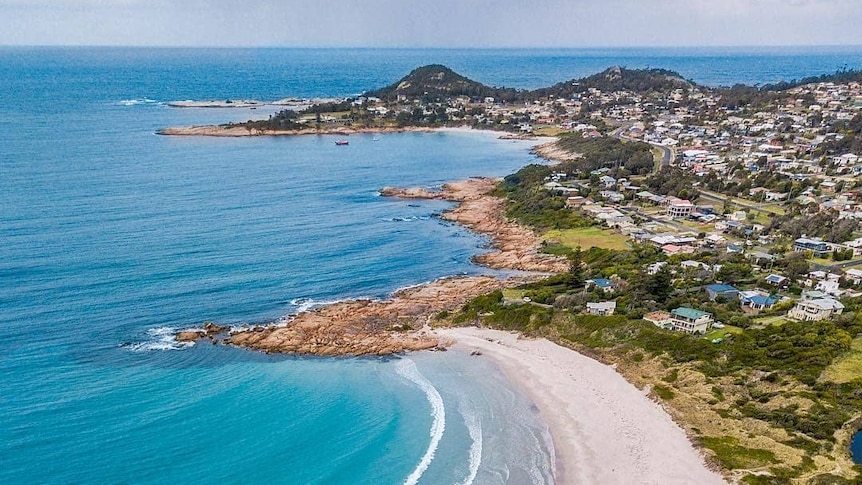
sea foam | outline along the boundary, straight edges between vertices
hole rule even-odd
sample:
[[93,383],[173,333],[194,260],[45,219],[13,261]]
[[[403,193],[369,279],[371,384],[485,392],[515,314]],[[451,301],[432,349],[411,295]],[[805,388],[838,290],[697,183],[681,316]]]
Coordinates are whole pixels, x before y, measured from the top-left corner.
[[124,347],[134,352],[164,351],[171,350],[181,350],[193,346],[194,342],[181,342],[176,340],[175,335],[177,329],[172,327],[158,327],[147,330],[148,340],[144,342],[134,343],[124,345]]
[[416,467],[404,482],[404,485],[416,485],[433,460],[445,429],[445,408],[443,400],[436,388],[421,374],[413,361],[406,358],[396,362],[396,370],[401,376],[415,384],[425,393],[431,408],[432,424],[430,430],[430,441],[427,450]]
[[459,410],[463,417],[468,430],[469,435],[472,441],[469,453],[469,473],[466,479],[459,485],[472,485],[476,478],[481,463],[482,455],[482,445],[483,447],[481,420],[474,410],[469,410],[466,405],[462,405]]

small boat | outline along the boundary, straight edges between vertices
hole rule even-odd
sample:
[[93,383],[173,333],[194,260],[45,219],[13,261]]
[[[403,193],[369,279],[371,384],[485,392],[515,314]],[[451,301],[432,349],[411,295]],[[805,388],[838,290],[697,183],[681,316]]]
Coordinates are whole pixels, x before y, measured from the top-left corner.
[[371,140],[375,142],[380,141],[380,138],[375,136],[376,137],[371,138],[373,139]]
[[344,146],[349,145],[349,141],[347,140],[339,140],[335,141],[335,144],[339,146]]

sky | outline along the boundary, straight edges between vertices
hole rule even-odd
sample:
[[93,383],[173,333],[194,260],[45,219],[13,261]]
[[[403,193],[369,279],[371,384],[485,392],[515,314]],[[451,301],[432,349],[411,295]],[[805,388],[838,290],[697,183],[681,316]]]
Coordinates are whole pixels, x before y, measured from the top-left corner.
[[862,0],[383,0],[0,0],[0,45],[100,45],[338,47],[557,47],[862,45]]

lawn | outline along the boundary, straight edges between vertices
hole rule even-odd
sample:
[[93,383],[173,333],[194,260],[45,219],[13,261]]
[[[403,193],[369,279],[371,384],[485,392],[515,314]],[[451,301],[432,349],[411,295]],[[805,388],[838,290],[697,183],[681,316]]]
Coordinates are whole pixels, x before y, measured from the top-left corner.
[[523,299],[526,292],[524,290],[512,289],[503,289],[502,292],[505,301],[514,302],[519,302],[523,303]]
[[779,315],[779,316],[760,317],[753,320],[754,324],[765,326],[767,325],[780,326],[784,325],[788,320],[783,316]]
[[552,239],[558,241],[563,245],[572,248],[580,247],[585,250],[594,247],[615,250],[626,250],[631,248],[626,237],[606,229],[598,227],[588,227],[565,230],[556,230],[550,231],[543,236],[543,239],[548,240]]
[[846,383],[856,379],[862,378],[862,337],[858,337],[852,342],[851,349],[847,354],[836,359],[830,366],[826,368],[821,378],[830,381],[837,383]]
[[533,130],[533,134],[537,136],[558,136],[563,133],[567,133],[571,130],[566,130],[558,127],[552,126],[543,126]]
[[711,341],[719,338],[724,339],[727,335],[732,334],[739,334],[743,333],[743,329],[735,326],[729,325],[725,325],[724,329],[715,329],[710,331],[705,334],[703,338]]

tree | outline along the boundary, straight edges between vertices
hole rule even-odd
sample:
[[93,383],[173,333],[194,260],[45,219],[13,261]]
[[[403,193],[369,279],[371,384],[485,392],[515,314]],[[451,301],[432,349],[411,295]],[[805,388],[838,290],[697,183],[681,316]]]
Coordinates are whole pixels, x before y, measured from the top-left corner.
[[583,263],[581,250],[579,246],[569,255],[570,265],[568,274],[569,280],[568,282],[570,287],[575,288],[582,287],[585,283],[585,278],[583,270]]
[[653,275],[647,278],[644,288],[649,295],[658,302],[663,303],[668,299],[672,291],[672,276],[669,269],[665,266],[660,269]]

